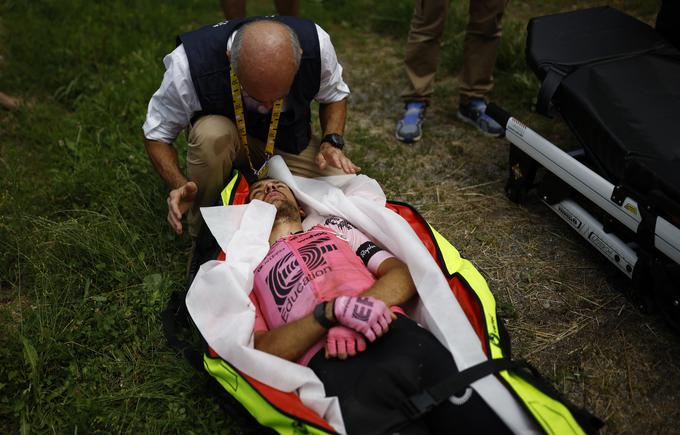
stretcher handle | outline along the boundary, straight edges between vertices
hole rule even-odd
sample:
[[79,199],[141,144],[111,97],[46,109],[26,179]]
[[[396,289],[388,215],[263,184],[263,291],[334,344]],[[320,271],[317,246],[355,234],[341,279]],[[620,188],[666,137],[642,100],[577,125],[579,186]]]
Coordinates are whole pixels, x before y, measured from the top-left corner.
[[485,113],[497,122],[504,128],[506,127],[508,122],[511,117],[511,115],[499,106],[494,103],[488,103]]

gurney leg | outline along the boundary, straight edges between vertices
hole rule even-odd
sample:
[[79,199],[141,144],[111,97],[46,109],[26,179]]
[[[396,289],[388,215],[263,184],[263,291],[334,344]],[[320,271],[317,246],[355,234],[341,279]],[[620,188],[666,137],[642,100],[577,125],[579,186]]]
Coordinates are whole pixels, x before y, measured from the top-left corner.
[[680,280],[680,266],[660,259],[655,259],[651,266],[651,276],[653,280],[654,296],[656,304],[668,322],[678,331],[680,331],[680,289],[678,288]]
[[513,144],[511,144],[509,150],[509,168],[508,177],[505,188],[506,195],[512,201],[516,203],[522,203],[526,197],[527,192],[533,185],[538,165],[534,160]]

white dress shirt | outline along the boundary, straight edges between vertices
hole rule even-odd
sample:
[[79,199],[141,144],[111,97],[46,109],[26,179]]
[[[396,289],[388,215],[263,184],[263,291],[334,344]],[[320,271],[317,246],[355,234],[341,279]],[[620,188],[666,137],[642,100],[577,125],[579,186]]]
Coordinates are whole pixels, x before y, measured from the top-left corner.
[[[153,95],[148,106],[147,116],[143,126],[144,135],[146,139],[172,144],[183,129],[187,127],[193,114],[201,110],[201,105],[196,93],[191,77],[187,56],[183,45],[179,45],[176,49],[164,57],[163,61],[166,69],[160,88]],[[330,103],[340,101],[346,98],[350,93],[349,88],[342,78],[343,67],[338,63],[335,51],[328,34],[320,27],[316,25],[319,40],[321,69],[319,90],[314,99],[320,103]],[[247,109],[267,113],[269,109],[260,108],[258,103],[244,95],[244,103]],[[227,49],[230,50],[235,31],[228,40]],[[287,110],[287,103],[284,99],[283,111]]]

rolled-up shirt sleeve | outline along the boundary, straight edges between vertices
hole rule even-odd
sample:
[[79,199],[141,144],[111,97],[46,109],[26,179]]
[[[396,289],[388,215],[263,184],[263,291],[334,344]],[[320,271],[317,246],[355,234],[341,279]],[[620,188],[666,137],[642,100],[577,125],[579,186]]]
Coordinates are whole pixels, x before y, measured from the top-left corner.
[[183,45],[179,45],[173,52],[165,56],[163,61],[166,69],[162,82],[158,90],[154,93],[149,102],[146,119],[143,126],[144,137],[149,140],[154,140],[166,143],[172,143],[184,128],[188,126],[193,114],[201,110],[201,106],[196,94],[191,78],[187,57]]
[[319,39],[321,64],[320,85],[319,91],[314,99],[320,103],[331,103],[343,100],[349,96],[350,90],[348,86],[344,81],[342,77],[343,68],[338,62],[335,50],[331,42],[330,35],[317,25],[316,27]]

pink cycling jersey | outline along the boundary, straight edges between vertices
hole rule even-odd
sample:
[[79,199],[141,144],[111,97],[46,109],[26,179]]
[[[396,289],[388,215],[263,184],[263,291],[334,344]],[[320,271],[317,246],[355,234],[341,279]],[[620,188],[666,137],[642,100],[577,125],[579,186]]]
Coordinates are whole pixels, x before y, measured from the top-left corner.
[[[254,271],[254,287],[251,295],[256,307],[256,318],[255,331],[272,329],[305,316],[311,312],[318,303],[343,295],[353,296],[360,294],[375,283],[374,275],[383,261],[393,255],[374,244],[360,231],[344,219],[337,217],[327,217],[322,225],[316,225],[307,231],[280,238],[270,249],[266,256]],[[298,362],[306,365],[314,354],[323,346],[323,340],[311,348]]]

